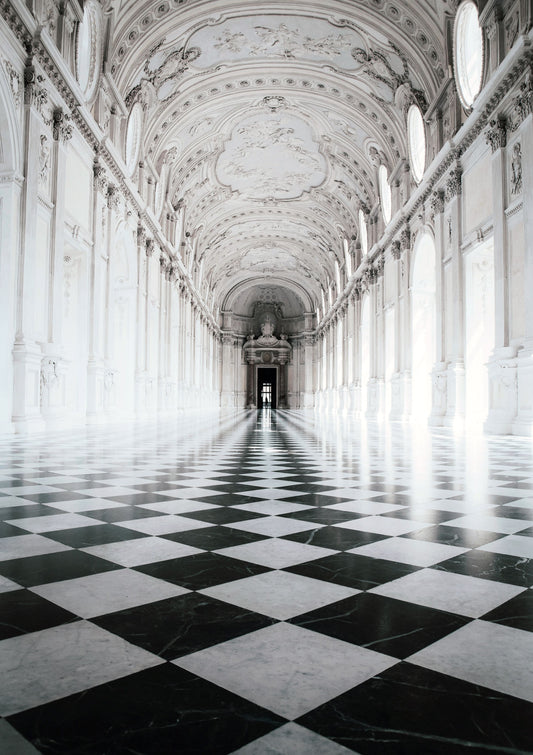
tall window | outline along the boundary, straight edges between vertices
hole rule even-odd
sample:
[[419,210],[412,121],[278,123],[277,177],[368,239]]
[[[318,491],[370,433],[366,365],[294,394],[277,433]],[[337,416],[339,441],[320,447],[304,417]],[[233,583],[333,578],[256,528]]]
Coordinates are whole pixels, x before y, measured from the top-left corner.
[[368,250],[368,236],[367,225],[365,215],[362,209],[359,209],[358,217],[359,223],[359,229],[360,243],[363,256],[367,254]]
[[349,249],[349,243],[347,239],[343,239],[343,247],[345,259],[346,274],[348,278],[351,277],[352,271],[352,262],[351,255]]
[[409,109],[408,114],[408,139],[411,169],[414,180],[418,183],[422,180],[425,168],[426,156],[426,144],[425,127],[422,114],[419,107],[413,104]]
[[381,164],[379,168],[378,181],[379,179],[379,189],[382,212],[385,223],[390,221],[392,213],[392,201],[391,190],[388,178],[388,171],[385,165]]
[[462,103],[465,107],[470,108],[481,88],[483,63],[483,36],[479,21],[477,8],[473,0],[466,0],[459,6],[456,16],[454,28],[454,71],[458,92]]

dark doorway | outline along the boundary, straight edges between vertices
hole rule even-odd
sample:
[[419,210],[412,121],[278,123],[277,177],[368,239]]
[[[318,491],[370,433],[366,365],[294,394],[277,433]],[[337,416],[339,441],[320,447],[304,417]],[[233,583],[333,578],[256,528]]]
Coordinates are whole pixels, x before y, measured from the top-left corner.
[[257,386],[258,408],[276,408],[277,398],[277,372],[276,368],[258,368],[257,373]]

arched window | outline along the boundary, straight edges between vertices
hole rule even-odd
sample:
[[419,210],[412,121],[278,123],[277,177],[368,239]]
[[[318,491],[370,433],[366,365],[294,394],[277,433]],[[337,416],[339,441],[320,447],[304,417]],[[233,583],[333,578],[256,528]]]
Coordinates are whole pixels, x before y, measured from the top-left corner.
[[143,111],[140,103],[136,102],[131,109],[127,125],[125,151],[125,155],[126,167],[130,175],[135,171],[139,158],[141,142],[142,122]]
[[78,27],[76,42],[76,75],[85,100],[89,102],[93,100],[96,93],[102,61],[102,12],[99,4],[92,0],[85,4],[82,20]]
[[462,104],[467,108],[471,107],[481,88],[483,64],[483,36],[479,21],[476,4],[471,0],[465,0],[459,7],[456,15],[454,27],[454,69],[457,88]]
[[349,279],[352,274],[352,257],[349,248],[349,243],[347,239],[343,239],[343,247],[344,251],[345,259],[346,274]]
[[383,217],[386,224],[390,221],[392,213],[392,198],[390,185],[388,179],[388,171],[385,165],[381,164],[379,168],[378,178],[379,182],[379,190]]
[[368,236],[367,225],[365,215],[362,209],[359,209],[358,217],[359,223],[359,229],[360,243],[363,256],[367,254],[368,250]]
[[419,107],[414,104],[409,108],[407,121],[408,129],[408,140],[411,170],[414,179],[418,184],[421,181],[425,170],[426,154],[426,142],[425,127],[422,114]]

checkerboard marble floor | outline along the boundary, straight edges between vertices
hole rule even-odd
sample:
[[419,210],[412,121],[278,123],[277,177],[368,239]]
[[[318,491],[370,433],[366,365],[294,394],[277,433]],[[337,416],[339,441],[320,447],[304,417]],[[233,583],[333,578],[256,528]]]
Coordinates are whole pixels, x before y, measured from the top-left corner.
[[352,420],[327,421],[313,414],[269,411],[192,416],[156,422],[85,428],[0,441],[0,747],[1,753],[174,753],[284,755],[516,753],[533,752],[533,450],[530,440],[513,438],[458,438],[447,431],[361,425]]

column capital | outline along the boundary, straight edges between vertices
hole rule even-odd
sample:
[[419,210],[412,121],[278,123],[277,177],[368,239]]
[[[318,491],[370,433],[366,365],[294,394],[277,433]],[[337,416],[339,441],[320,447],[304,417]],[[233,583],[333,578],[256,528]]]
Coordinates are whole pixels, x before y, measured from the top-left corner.
[[506,147],[507,141],[507,128],[506,119],[502,116],[498,116],[497,118],[490,120],[489,127],[485,133],[486,142],[490,145],[493,154],[498,150]]

